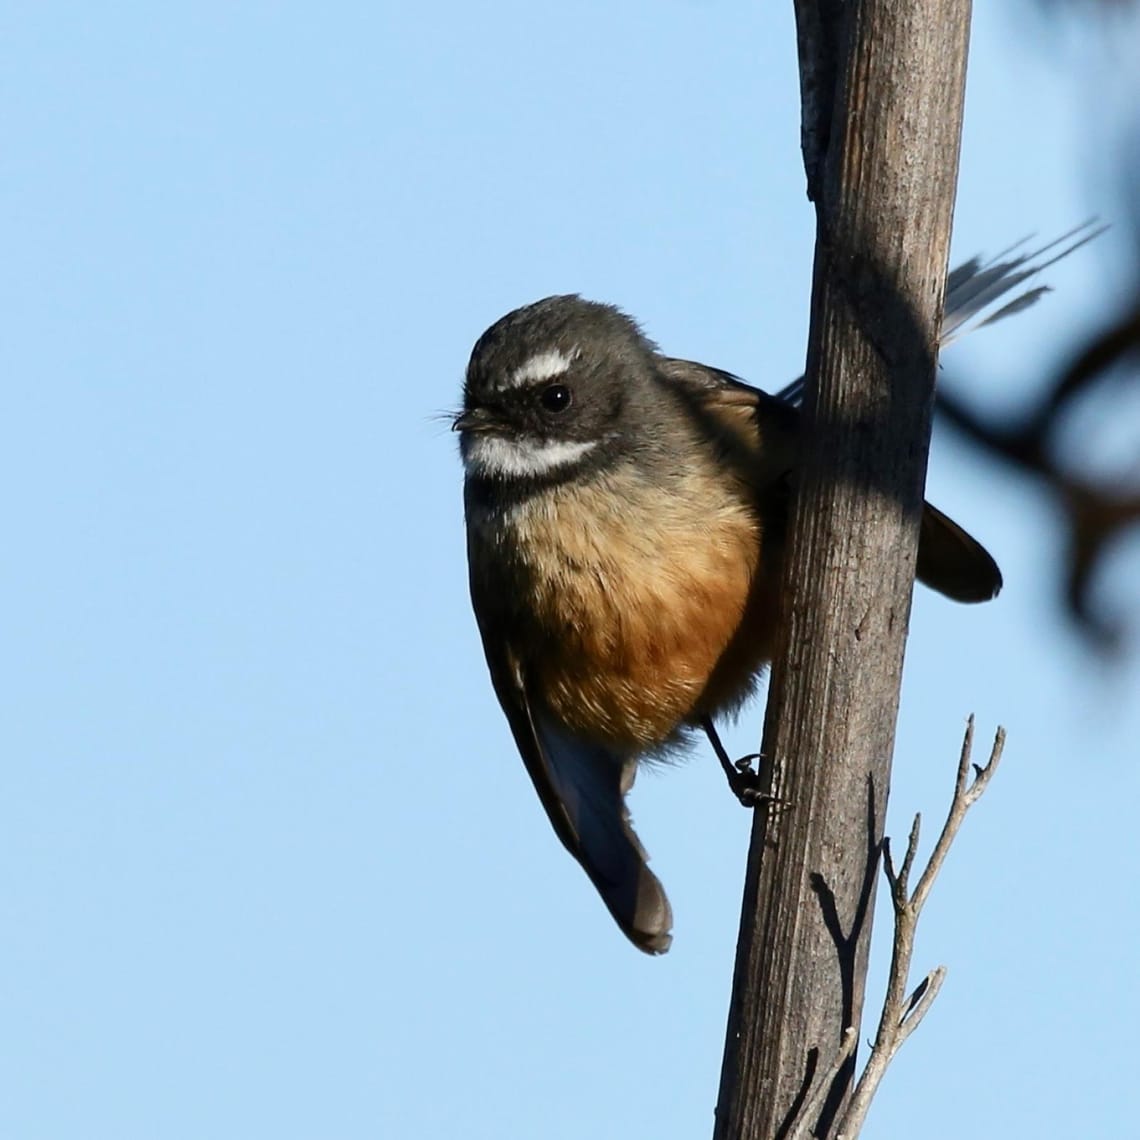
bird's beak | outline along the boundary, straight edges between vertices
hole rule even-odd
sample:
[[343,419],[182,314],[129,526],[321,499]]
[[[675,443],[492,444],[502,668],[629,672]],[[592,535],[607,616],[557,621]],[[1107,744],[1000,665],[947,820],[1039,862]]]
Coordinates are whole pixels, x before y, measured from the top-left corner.
[[493,413],[486,408],[477,406],[463,411],[452,420],[452,430],[459,432],[485,432],[494,430],[499,425]]

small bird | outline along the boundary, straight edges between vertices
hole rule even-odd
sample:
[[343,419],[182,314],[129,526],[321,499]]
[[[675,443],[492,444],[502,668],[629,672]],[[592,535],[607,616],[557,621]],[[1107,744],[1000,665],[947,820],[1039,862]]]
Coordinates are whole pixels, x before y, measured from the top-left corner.
[[[613,306],[562,294],[519,308],[494,323],[475,344],[465,376],[463,410],[454,418],[463,464],[470,590],[492,683],[532,782],[558,837],[587,873],[622,931],[643,952],[664,953],[671,945],[672,909],[631,824],[625,800],[640,762],[674,752],[695,729],[706,731],[738,794],[747,800],[748,776],[731,765],[716,735],[713,718],[735,712],[752,693],[772,654],[788,511],[801,431],[799,409],[716,368],[663,355],[632,319]],[[997,595],[1003,580],[993,557],[958,525],[927,503],[921,521],[916,577],[956,602],[983,602]],[[958,327],[965,309],[980,307],[979,288],[995,292],[979,267],[948,311],[947,326]]]

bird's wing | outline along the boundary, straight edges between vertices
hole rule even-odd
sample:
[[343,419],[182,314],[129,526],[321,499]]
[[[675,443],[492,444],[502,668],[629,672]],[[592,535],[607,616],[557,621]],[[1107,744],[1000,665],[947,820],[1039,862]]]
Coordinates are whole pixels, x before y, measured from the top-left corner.
[[1002,575],[996,562],[986,549],[960,526],[929,503],[925,503],[920,525],[916,573],[918,580],[952,600],[962,603],[977,603],[989,601],[998,595],[1003,585]]
[[686,395],[698,421],[705,420],[709,433],[730,449],[729,463],[735,458],[748,481],[762,491],[767,491],[786,479],[797,463],[801,428],[801,413],[797,407],[748,384],[733,374],[695,362],[671,358],[661,358],[658,363],[661,370],[677,389]]
[[[707,416],[722,443],[730,443],[728,459],[732,463],[732,451],[739,451],[738,468],[757,492],[766,527],[765,541],[782,539],[787,524],[793,476],[799,450],[801,411],[784,400],[762,392],[729,373],[688,361],[665,359],[661,369],[689,396],[699,414]],[[940,511],[926,503],[921,520],[916,575],[922,583],[956,602],[968,603],[987,601],[999,594],[1003,580],[996,562],[980,543]]]
[[634,831],[625,799],[635,774],[636,761],[580,739],[567,732],[528,692],[524,671],[513,653],[485,631],[483,640],[493,685],[531,779],[559,839],[585,870],[620,928],[639,949],[652,954],[665,953],[671,944],[672,913],[661,883],[647,867],[647,857]]

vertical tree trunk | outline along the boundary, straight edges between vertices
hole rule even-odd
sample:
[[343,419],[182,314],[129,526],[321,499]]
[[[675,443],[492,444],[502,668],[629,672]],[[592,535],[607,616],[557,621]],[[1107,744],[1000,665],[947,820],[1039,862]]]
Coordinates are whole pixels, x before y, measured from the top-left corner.
[[[956,183],[970,12],[970,0],[799,0],[801,69],[814,53],[835,52],[835,60],[815,58],[811,74],[837,76],[833,104],[815,87],[813,107],[805,101],[805,148],[822,139],[823,153],[805,153],[818,220],[806,393],[807,441],[786,559],[782,637],[773,667],[763,747],[779,806],[755,812],[716,1123],[715,1140],[766,1140],[787,1135],[836,1056],[844,1027],[859,1026],[929,441],[939,326]],[[827,1136],[850,1087],[854,1057],[841,1067],[824,1102],[815,1101],[819,1136]]]

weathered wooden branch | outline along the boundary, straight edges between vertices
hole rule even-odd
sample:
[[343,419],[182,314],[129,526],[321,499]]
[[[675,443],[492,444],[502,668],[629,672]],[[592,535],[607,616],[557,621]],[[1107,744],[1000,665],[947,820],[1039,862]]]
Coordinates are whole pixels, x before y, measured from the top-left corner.
[[[802,1131],[806,1105],[809,1135],[829,1137],[851,1091],[854,1051],[831,1067],[846,1028],[859,1025],[913,575],[932,406],[937,342],[955,190],[970,11],[969,0],[847,0],[811,50],[836,50],[834,106],[828,114],[826,90],[811,122],[829,124],[816,204],[818,227],[807,372],[805,456],[793,510],[785,568],[782,631],[773,667],[763,746],[771,793],[793,807],[777,812],[758,809],[754,818],[715,1130],[716,1140],[771,1140]],[[835,7],[801,0],[796,9],[827,13]],[[826,75],[828,60],[815,59],[813,75]]]

